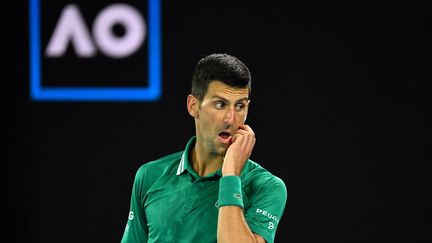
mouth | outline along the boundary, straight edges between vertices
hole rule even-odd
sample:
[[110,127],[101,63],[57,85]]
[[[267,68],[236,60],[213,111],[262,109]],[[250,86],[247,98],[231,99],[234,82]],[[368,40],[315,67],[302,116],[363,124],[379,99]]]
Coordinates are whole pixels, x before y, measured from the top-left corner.
[[231,140],[231,136],[232,137],[230,132],[225,131],[218,133],[218,139],[221,143],[228,144],[229,144]]

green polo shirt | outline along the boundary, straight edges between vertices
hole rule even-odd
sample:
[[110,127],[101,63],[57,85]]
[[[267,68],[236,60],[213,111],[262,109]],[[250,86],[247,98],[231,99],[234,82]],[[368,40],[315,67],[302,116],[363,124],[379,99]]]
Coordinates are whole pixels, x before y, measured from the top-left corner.
[[[140,167],[136,173],[132,191],[130,207],[127,223],[121,243],[156,242],[217,242],[218,201],[219,181],[222,175],[220,170],[205,176],[200,177],[192,167],[189,158],[189,154],[195,144],[196,138],[192,136],[184,151],[175,153],[145,164]],[[283,214],[287,198],[287,190],[283,181],[253,161],[248,160],[240,176],[241,182],[245,218],[252,232],[261,236],[268,242],[274,242],[277,227]]]

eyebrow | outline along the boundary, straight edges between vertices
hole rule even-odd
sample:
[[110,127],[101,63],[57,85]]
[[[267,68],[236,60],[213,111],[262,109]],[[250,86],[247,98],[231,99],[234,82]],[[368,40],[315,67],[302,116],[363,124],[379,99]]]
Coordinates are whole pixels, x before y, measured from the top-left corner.
[[[215,95],[211,98],[217,98],[222,100],[226,102],[229,102],[229,100],[227,100],[227,99],[217,95]],[[249,99],[248,97],[244,97],[244,98],[239,99],[234,102],[235,103],[246,101],[250,100]]]

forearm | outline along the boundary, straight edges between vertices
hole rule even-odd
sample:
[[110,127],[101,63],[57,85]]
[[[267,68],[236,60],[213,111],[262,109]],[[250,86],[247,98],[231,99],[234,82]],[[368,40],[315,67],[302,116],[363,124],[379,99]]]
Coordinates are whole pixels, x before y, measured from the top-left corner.
[[219,243],[233,242],[237,243],[248,242],[257,242],[254,235],[251,231],[244,217],[242,208],[237,206],[225,206],[219,208],[217,238]]
[[218,202],[219,206],[218,221],[218,230],[217,234],[218,242],[226,243],[227,242],[256,242],[255,236],[251,231],[245,219],[243,212],[243,202],[241,184],[241,180],[239,176],[224,176],[220,179],[219,188],[219,195]]
[[241,125],[237,131],[233,139],[233,142],[228,149],[223,162],[222,171],[223,176],[220,180],[219,195],[219,202],[218,225],[217,238],[220,243],[232,242],[236,243],[257,242],[264,242],[261,236],[255,236],[250,229],[245,219],[243,212],[243,201],[240,175],[243,169],[244,165],[247,161],[255,144],[255,134],[249,126],[245,125]]

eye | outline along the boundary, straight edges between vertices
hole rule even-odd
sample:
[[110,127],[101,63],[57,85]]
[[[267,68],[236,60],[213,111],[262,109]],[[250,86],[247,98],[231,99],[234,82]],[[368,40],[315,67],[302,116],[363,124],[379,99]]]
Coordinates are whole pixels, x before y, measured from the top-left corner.
[[221,109],[225,107],[225,102],[221,101],[217,101],[214,103],[216,108],[219,109]]
[[244,109],[245,107],[246,106],[242,103],[239,103],[235,105],[235,109],[238,111],[240,111]]

